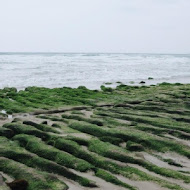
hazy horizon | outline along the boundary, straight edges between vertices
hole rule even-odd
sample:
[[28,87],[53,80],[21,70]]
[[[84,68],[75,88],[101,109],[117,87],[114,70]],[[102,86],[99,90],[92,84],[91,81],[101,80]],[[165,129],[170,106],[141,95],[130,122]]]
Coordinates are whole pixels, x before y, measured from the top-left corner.
[[45,52],[52,53],[56,52],[73,53],[147,53],[170,54],[190,54],[190,26],[189,22],[190,14],[190,0],[135,0],[131,1],[117,0],[69,0],[71,1],[63,0],[35,0],[31,1],[19,0],[15,1],[7,0],[0,0],[0,20],[1,24],[0,39],[0,52]]
[[154,52],[150,53],[148,52],[144,52],[138,53],[140,52],[132,52],[128,53],[126,52],[49,52],[45,51],[43,52],[44,51],[34,52],[35,51],[27,52],[22,51],[18,52],[11,51],[9,52],[5,51],[1,51],[0,54],[143,54],[152,55],[150,54],[155,55],[190,55],[190,53],[164,53]]

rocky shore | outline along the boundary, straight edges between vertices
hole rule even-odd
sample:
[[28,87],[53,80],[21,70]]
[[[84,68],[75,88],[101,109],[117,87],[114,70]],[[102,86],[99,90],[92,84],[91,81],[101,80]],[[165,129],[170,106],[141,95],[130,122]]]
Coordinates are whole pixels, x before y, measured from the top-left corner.
[[5,190],[11,189],[44,190],[87,190],[91,189],[98,190],[122,190],[126,189],[133,190],[165,190],[169,189],[178,190],[186,190],[190,189],[190,84],[177,84],[161,83],[162,84],[146,86],[145,85],[135,86],[128,86],[120,83],[116,88],[101,86],[101,90],[90,90],[83,86],[74,89],[66,87],[53,89],[38,87],[29,87],[24,90],[18,91],[14,88],[7,88],[0,90],[0,189]]

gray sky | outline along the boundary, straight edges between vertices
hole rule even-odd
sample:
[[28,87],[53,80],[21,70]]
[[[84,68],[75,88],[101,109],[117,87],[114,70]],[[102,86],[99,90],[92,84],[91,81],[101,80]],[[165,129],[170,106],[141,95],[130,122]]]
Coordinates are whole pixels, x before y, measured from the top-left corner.
[[128,53],[132,52],[163,53],[190,53],[190,0],[0,0],[0,51],[14,51],[18,52],[22,51],[27,52],[38,51],[47,52],[124,52]]

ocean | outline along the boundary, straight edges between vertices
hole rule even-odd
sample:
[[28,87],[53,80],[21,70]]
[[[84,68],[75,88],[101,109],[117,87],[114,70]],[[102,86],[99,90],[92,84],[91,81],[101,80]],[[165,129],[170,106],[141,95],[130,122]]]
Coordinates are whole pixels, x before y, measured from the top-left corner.
[[[53,88],[66,86],[71,87],[85,86],[90,89],[99,89],[101,85],[107,82],[112,83],[112,86],[116,86],[120,82],[130,85],[139,84],[140,81],[144,81],[148,84],[155,84],[163,82],[169,82],[173,83],[177,82],[184,83],[190,83],[190,55],[158,54],[136,54],[90,53],[0,53],[0,88],[9,87],[15,87],[19,89],[23,89],[29,86],[36,86]],[[153,80],[148,80],[149,76],[153,78]]]

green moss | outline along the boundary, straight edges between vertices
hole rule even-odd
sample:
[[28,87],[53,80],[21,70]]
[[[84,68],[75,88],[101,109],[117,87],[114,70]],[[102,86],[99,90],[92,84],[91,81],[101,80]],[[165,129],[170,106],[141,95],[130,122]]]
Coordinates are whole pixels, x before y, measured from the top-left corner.
[[0,136],[6,136],[4,137],[10,138],[14,136],[14,132],[10,129],[2,128],[0,126]]
[[144,149],[144,148],[141,144],[135,143],[131,141],[128,141],[126,145],[126,148],[131,151],[143,151]]
[[0,109],[4,109],[8,112],[6,113],[28,112],[39,109],[46,109],[60,107],[64,105],[94,105],[94,100],[92,99],[96,98],[96,100],[100,99],[105,98],[105,95],[98,91],[93,91],[86,89],[88,88],[80,87],[76,89],[69,88],[63,87],[65,88],[59,88],[51,89],[39,87],[29,87],[22,91],[17,92],[16,90],[12,90],[11,88],[7,88],[6,90],[0,90]]
[[113,92],[113,88],[107,87],[106,87],[103,85],[100,87],[103,92]]
[[24,179],[28,181],[29,183],[29,185],[28,190],[32,190],[36,189],[41,190],[47,189],[58,190],[65,190],[69,188],[64,183],[64,182],[58,180],[58,179],[51,175],[47,173],[38,171],[28,167],[24,165],[14,161],[6,158],[0,157],[0,162],[1,162],[0,166],[0,170],[9,175],[17,179]]
[[91,187],[92,187],[96,186],[94,182],[88,179],[77,175],[73,173],[66,168],[60,165],[48,160],[38,156],[37,155],[35,156],[18,145],[16,142],[12,141],[9,140],[3,137],[0,137],[0,145],[1,143],[0,150],[0,156],[8,158],[24,164],[28,166],[29,167],[35,168],[40,171],[45,171],[50,173],[54,173],[67,178],[75,181],[84,186]]
[[19,142],[21,146],[25,147],[29,151],[34,153],[41,157],[51,160],[63,166],[70,167],[68,168],[73,168],[80,171],[86,171],[92,168],[92,166],[87,162],[83,160],[77,158],[73,156],[72,155],[47,145],[38,138],[32,136],[26,135],[18,135],[13,138],[13,139]]
[[128,154],[127,152],[122,149],[108,143],[104,143],[96,139],[89,141],[89,150],[95,152],[100,155],[117,160],[122,162],[129,163],[137,164],[147,169],[156,173],[167,177],[171,177],[177,179],[181,179],[188,183],[190,183],[190,177],[188,176],[183,175],[180,173],[176,171],[170,169],[162,168],[158,166],[154,165],[143,160],[137,159],[134,158],[129,155]]
[[145,147],[155,150],[163,152],[170,151],[174,151],[180,154],[184,155],[188,157],[190,156],[190,152],[188,148],[185,146],[169,140],[162,139],[152,135],[145,133],[142,132],[136,133],[137,132],[132,130],[128,131],[126,130],[121,132],[121,131],[113,129],[107,130],[106,130],[94,125],[77,123],[73,123],[68,126],[76,130],[93,135],[97,137],[101,138],[105,136],[108,136],[120,139],[125,142],[129,141],[129,140],[137,143],[140,144]]
[[67,114],[61,116],[63,117],[61,118],[72,119],[80,121],[83,121],[93,124],[100,126],[103,126],[103,122],[99,120],[93,119],[82,117],[78,115],[65,115]]
[[13,131],[14,135],[19,134],[26,134],[33,135],[42,139],[47,139],[51,136],[46,133],[35,128],[36,127],[21,124],[19,123],[8,123],[3,125],[3,129],[8,129],[12,131]]
[[59,117],[46,115],[47,116],[43,115],[37,116],[38,118],[47,119],[48,119],[52,121],[59,121],[67,124],[68,122],[69,124],[68,120],[60,118]]
[[108,136],[103,136],[98,138],[100,139],[100,140],[105,142],[109,142],[115,145],[118,145],[119,147],[120,143],[123,143],[123,140],[119,138],[112,137]]
[[55,133],[59,134],[61,132],[59,132],[55,129],[47,125],[42,124],[38,124],[31,121],[23,121],[23,124],[32,126],[42,131]]
[[[182,139],[189,140],[190,104],[189,105],[190,96],[190,84],[175,84],[164,83],[154,86],[131,86],[122,84],[113,89],[102,86],[101,91],[97,90],[90,90],[82,86],[76,89],[68,88],[60,88],[50,89],[46,88],[30,87],[19,92],[15,89],[7,88],[0,91],[0,110],[4,110],[8,113],[27,112],[35,112],[32,117],[38,117],[44,119],[50,123],[48,120],[54,121],[54,124],[50,126],[45,123],[38,124],[33,122],[25,121],[23,125],[20,120],[13,120],[14,123],[6,124],[0,127],[0,136],[4,136],[10,139],[0,137],[0,156],[5,157],[16,164],[14,170],[10,170],[8,165],[5,173],[10,174],[12,171],[15,175],[16,168],[21,167],[23,163],[27,169],[33,167],[32,173],[26,175],[36,175],[45,180],[46,187],[39,187],[39,189],[51,189],[52,184],[59,189],[59,180],[52,174],[48,178],[48,173],[54,173],[75,181],[84,186],[92,187],[96,185],[89,180],[71,172],[66,168],[70,168],[80,171],[84,171],[93,170],[97,176],[116,185],[128,188],[133,188],[117,179],[114,174],[120,175],[133,180],[137,180],[152,181],[164,187],[171,189],[182,190],[180,186],[173,184],[135,168],[127,166],[127,163],[135,164],[145,168],[150,171],[166,177],[181,180],[187,183],[190,182],[189,176],[182,172],[164,168],[158,166],[141,159],[134,153],[141,150],[151,152],[165,152],[169,151],[178,153],[190,159],[190,152],[189,147],[175,140],[172,136]],[[182,166],[170,159],[159,158],[169,164],[180,167]],[[81,109],[93,112],[89,119],[80,111]],[[53,113],[62,113],[60,112],[66,110],[68,114],[59,115]],[[82,138],[76,136],[82,136],[81,132],[89,135]],[[31,190],[36,189],[39,185],[30,186]],[[31,183],[41,183],[41,181],[35,182],[32,177]],[[23,172],[19,168],[17,172]],[[0,117],[4,117],[1,113]],[[126,142],[126,149],[124,146]]]
[[[61,139],[59,139],[59,144],[57,147],[74,154],[75,155],[91,163],[95,166],[97,167],[97,168],[93,168],[96,174],[98,168],[102,168],[103,169],[109,171],[113,173],[122,175],[125,177],[135,180],[144,180],[153,181],[161,185],[170,189],[182,190],[183,188],[175,184],[172,184],[168,182],[152,176],[135,168],[127,166],[126,167],[122,166],[119,165],[111,161],[107,161],[105,158],[100,156],[102,151],[107,150],[107,146],[105,146],[110,144],[106,144],[102,143],[102,144],[96,142],[94,144],[95,144],[97,148],[95,152],[100,153],[95,155],[89,152],[87,152],[83,150],[78,146],[69,141],[65,144],[65,140]],[[91,143],[91,140],[86,140],[74,137],[70,137],[68,138],[82,145],[89,146],[91,146],[89,149],[93,151],[92,147],[93,146],[94,139]],[[133,158],[128,157],[129,159],[132,163],[136,163]],[[111,151],[116,148],[114,147],[110,147],[110,151]],[[69,146],[67,145],[69,142]],[[110,155],[109,158],[111,157],[112,158]],[[64,148],[67,147],[69,148]],[[99,151],[101,152],[96,152]]]
[[131,190],[136,190],[136,188],[119,180],[114,176],[104,170],[100,169],[98,169],[95,174],[97,176],[105,180],[105,181],[113,183],[113,184],[121,186]]

